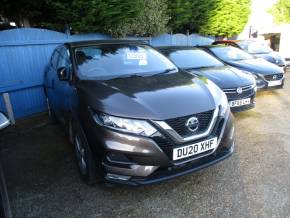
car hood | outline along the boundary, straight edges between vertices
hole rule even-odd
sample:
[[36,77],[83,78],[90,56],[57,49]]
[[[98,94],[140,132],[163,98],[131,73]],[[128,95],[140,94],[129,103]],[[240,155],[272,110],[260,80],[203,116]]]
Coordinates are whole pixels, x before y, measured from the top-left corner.
[[117,116],[133,118],[161,120],[189,115],[201,112],[215,109],[219,103],[221,96],[221,91],[217,86],[207,79],[203,77],[202,79],[185,72],[159,75],[142,77],[119,78],[103,81],[84,80],[78,82],[77,86],[80,99],[95,110],[101,112]]
[[223,66],[221,67],[200,68],[195,69],[197,70],[195,71],[190,71],[192,72],[199,75],[204,76],[211,80],[212,81],[222,89],[229,88],[235,88],[243,86],[251,85],[255,83],[254,77],[241,71],[235,68],[227,66]]
[[254,73],[257,73],[265,75],[281,73],[283,73],[283,70],[279,67],[278,66],[267,61],[261,58],[256,58],[258,59],[252,59],[237,61],[229,61],[225,62],[232,66],[236,67],[239,69]]
[[270,52],[272,53],[255,54],[253,55],[256,57],[262,58],[272,63],[279,65],[285,65],[285,62],[279,53],[275,52]]

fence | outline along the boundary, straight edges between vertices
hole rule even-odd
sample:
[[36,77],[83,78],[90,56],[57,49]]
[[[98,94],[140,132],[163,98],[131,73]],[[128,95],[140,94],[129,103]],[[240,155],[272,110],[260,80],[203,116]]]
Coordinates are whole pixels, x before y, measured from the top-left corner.
[[[110,39],[111,37],[107,35],[95,33],[96,34],[68,35],[53,31],[42,29],[26,28],[0,31],[0,95],[4,96],[0,98],[0,110],[13,115],[16,119],[29,116],[33,114],[46,111],[46,105],[45,98],[42,86],[43,82],[43,73],[53,51],[57,46],[65,42],[74,41],[89,40]],[[188,35],[180,34],[165,34],[152,38],[133,37],[127,39],[138,39],[148,41],[151,45],[156,46],[181,45],[197,45],[210,44],[213,40],[213,38],[201,36],[197,34]]]

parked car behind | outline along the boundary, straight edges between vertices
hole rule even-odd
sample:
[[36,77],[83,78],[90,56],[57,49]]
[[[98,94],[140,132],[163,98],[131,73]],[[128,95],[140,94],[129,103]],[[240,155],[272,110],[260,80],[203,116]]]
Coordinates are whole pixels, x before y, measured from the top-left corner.
[[284,71],[279,67],[265,60],[260,58],[256,58],[240,49],[231,46],[215,45],[210,45],[208,46],[201,46],[200,48],[204,49],[204,50],[218,58],[220,60],[229,65],[239,69],[245,72],[251,73],[256,78],[256,84],[258,89],[277,88],[283,88],[284,84]]
[[227,96],[232,111],[236,112],[240,111],[244,111],[255,107],[255,103],[256,85],[255,80],[253,76],[245,73],[235,68],[226,65],[211,55],[200,49],[193,47],[176,46],[174,47],[159,47],[159,51],[160,50],[175,64],[180,68],[187,71],[197,75],[206,77],[212,81],[222,89]]
[[256,57],[265,59],[266,60],[272,63],[284,68],[286,67],[286,63],[284,58],[277,52],[273,51],[270,47],[263,43],[251,40],[219,40],[221,41],[216,41],[211,44],[216,45],[220,44],[224,45],[227,45],[239,48]]
[[229,108],[226,96],[214,83],[208,80],[200,80],[198,77],[178,69],[171,61],[151,47],[138,42],[126,41],[89,41],[67,43],[56,48],[53,53],[45,75],[45,91],[51,115],[64,123],[70,139],[73,144],[80,173],[85,181],[89,184],[93,184],[99,179],[109,182],[136,185],[148,184],[166,180],[198,170],[216,163],[230,156],[234,148],[234,131],[233,118]]

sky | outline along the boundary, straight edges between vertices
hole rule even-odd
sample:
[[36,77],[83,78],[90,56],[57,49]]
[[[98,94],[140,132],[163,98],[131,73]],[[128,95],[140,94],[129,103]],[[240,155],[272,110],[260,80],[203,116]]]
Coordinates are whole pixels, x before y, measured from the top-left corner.
[[271,14],[267,13],[267,10],[278,0],[252,0],[252,4],[251,9],[252,11],[249,22],[251,26],[258,27],[267,26],[271,26],[273,23],[273,18]]
[[278,0],[252,0],[251,10],[251,14],[248,22],[244,29],[244,30],[241,34],[240,33],[238,38],[240,39],[244,39],[248,38],[250,26],[252,27],[252,30],[259,29],[262,27],[268,26],[272,26],[274,24],[274,20],[272,15],[267,12],[267,10]]

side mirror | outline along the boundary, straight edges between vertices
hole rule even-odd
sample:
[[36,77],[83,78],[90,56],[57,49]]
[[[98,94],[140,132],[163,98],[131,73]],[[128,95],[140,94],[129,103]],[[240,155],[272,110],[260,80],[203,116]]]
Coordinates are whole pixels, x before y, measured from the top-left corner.
[[66,67],[61,67],[57,69],[57,73],[59,78],[61,81],[65,81],[69,80],[69,72],[68,72]]
[[6,128],[9,124],[10,126],[10,122],[4,114],[0,112],[0,130]]

